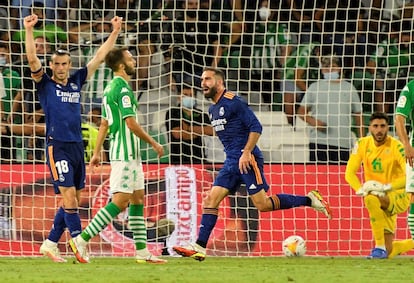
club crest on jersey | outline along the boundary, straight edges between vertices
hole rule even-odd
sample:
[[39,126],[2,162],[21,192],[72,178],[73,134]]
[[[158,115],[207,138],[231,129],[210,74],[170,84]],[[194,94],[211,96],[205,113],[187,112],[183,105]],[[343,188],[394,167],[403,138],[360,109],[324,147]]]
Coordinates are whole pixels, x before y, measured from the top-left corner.
[[70,83],[71,88],[76,91],[77,89],[78,91],[78,86],[74,83]]
[[122,97],[122,104],[123,108],[128,108],[132,106],[132,104],[129,96],[126,95]]
[[224,107],[220,107],[219,112],[219,116],[223,116],[225,114]]

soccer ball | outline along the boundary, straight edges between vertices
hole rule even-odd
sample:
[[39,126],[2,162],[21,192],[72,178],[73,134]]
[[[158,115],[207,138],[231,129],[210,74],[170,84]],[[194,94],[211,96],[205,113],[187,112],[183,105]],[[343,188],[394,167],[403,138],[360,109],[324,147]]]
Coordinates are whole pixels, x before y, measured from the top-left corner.
[[282,248],[284,255],[288,257],[298,257],[303,256],[306,252],[306,243],[304,239],[300,236],[296,235],[292,235],[287,238],[283,241]]

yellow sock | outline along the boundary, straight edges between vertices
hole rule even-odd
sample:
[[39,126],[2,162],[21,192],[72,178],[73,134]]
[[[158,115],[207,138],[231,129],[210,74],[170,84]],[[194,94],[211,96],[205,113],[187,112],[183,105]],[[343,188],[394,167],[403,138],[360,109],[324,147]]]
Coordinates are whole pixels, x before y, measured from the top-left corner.
[[385,219],[384,211],[381,209],[381,205],[379,199],[373,195],[369,195],[364,198],[365,205],[369,213],[371,227],[376,247],[381,246],[385,246],[384,228],[386,224]]
[[407,252],[414,248],[414,241],[411,239],[407,239],[405,240],[397,241],[393,241],[392,246],[392,251],[389,255],[388,258],[391,259],[396,256]]

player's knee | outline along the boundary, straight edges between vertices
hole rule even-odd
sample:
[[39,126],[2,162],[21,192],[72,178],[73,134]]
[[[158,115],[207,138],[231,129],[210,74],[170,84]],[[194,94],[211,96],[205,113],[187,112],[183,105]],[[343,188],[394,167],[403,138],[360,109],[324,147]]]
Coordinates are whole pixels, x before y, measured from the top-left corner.
[[364,197],[364,201],[365,205],[369,211],[371,209],[379,208],[381,207],[381,203],[378,197],[370,194],[368,194],[368,195]]

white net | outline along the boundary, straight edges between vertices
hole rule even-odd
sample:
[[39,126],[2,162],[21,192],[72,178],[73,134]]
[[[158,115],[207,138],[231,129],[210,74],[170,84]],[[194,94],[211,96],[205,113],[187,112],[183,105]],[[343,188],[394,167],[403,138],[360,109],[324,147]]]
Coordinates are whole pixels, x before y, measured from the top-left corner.
[[[226,87],[244,97],[263,124],[263,131],[259,144],[265,156],[265,171],[271,194],[284,192],[303,195],[312,189],[318,189],[330,203],[333,211],[333,219],[329,221],[308,207],[260,214],[248,199],[243,186],[237,194],[226,199],[220,207],[219,220],[210,239],[208,253],[214,255],[271,256],[282,254],[281,242],[294,233],[306,239],[308,255],[367,255],[373,244],[368,216],[361,198],[356,197],[344,178],[344,162],[336,161],[315,163],[309,146],[314,140],[311,126],[300,118],[300,106],[310,113],[323,112],[336,130],[322,142],[349,150],[353,141],[360,133],[355,115],[362,111],[364,124],[372,111],[387,111],[391,117],[400,91],[413,74],[411,69],[413,1],[391,1],[207,0],[168,1],[30,0],[0,1],[0,100],[1,128],[0,201],[0,255],[39,255],[39,247],[49,233],[60,198],[54,194],[44,156],[44,117],[36,96],[24,52],[23,17],[33,12],[45,17],[35,34],[37,54],[46,67],[51,52],[57,48],[70,49],[74,70],[85,65],[101,45],[111,31],[110,19],[115,15],[122,16],[125,24],[117,45],[128,46],[138,62],[137,75],[132,84],[140,106],[139,123],[166,148],[166,155],[159,160],[149,146],[142,142],[142,154],[147,183],[146,212],[149,247],[158,254],[169,254],[171,246],[195,240],[202,211],[202,200],[224,160],[223,148],[216,137],[205,136],[193,146],[183,147],[180,139],[172,138],[173,116],[166,120],[180,101],[180,94],[188,87],[196,92],[197,108],[206,113],[211,101],[205,100],[200,91],[200,75],[205,66],[218,66],[226,72]],[[84,136],[86,148],[86,159],[90,159],[103,90],[113,74],[103,64],[83,89]],[[91,252],[95,255],[134,255],[134,247],[126,216],[122,214],[91,242]],[[108,184],[109,169],[107,164],[99,173],[89,172],[80,210],[83,228],[99,209],[109,201]],[[320,58],[324,56],[332,56],[340,61],[342,78],[351,83],[355,91],[320,87],[313,90],[313,99],[301,100],[311,84],[321,78]],[[398,218],[396,238],[410,238],[404,214]],[[69,237],[66,233],[60,242],[61,252],[69,254],[65,244]],[[341,93],[339,100],[322,99],[334,92]],[[165,218],[175,222],[175,229],[171,236],[170,223]]]

